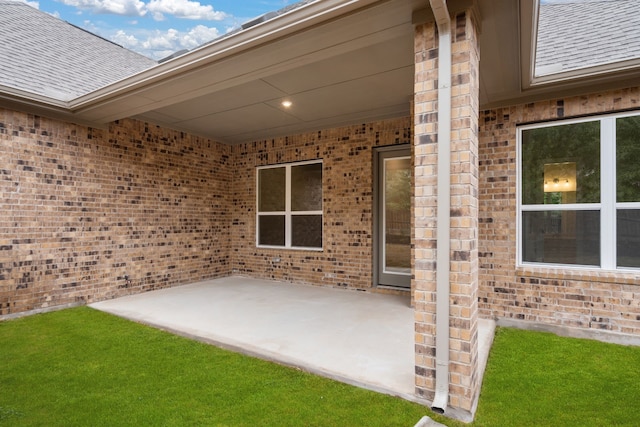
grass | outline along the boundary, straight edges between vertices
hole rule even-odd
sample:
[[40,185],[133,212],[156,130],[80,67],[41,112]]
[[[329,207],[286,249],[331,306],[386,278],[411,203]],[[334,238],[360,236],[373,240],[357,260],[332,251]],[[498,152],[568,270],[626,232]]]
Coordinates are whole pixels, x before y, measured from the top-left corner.
[[591,340],[565,338],[546,333],[499,328],[490,355],[474,426],[638,426],[640,421],[640,348],[609,344]]
[[[0,426],[103,426],[146,425],[172,426],[185,425],[242,426],[413,426],[424,414],[450,426],[467,425],[432,414],[423,406],[315,376],[301,371],[226,351],[83,307],[0,322]],[[592,341],[563,338],[550,334],[509,329],[498,329],[485,377],[476,419],[472,426],[636,426],[640,417],[640,348],[619,346]]]
[[297,370],[231,352],[173,335],[84,307],[0,322],[0,426],[139,426],[144,425],[165,426],[202,425],[225,426],[358,426],[412,426],[428,411],[423,406],[326,379]]

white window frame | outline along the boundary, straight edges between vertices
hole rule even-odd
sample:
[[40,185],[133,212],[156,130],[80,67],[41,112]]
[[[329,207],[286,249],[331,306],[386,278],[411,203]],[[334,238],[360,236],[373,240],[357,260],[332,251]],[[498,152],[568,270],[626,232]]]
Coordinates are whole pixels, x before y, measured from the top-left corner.
[[[306,215],[316,215],[321,217],[324,225],[323,202],[320,210],[304,211],[293,211],[291,205],[291,171],[292,167],[313,164],[318,164],[322,165],[322,160],[305,161],[264,166],[256,167],[256,230],[255,243],[257,248],[284,249],[316,251],[323,251],[324,247],[324,226],[321,238],[322,242],[322,247],[304,247],[292,245],[292,217]],[[260,183],[260,170],[269,169],[276,169],[279,168],[285,168],[285,211],[274,211],[260,212],[259,207]],[[264,245],[259,243],[260,233],[260,216],[270,216],[268,215],[279,216],[285,215],[285,246],[271,245]]]
[[[560,120],[551,122],[522,125],[517,127],[517,139],[516,160],[517,164],[516,185],[517,212],[516,223],[517,239],[516,257],[517,267],[535,267],[580,269],[584,270],[629,271],[637,273],[640,269],[629,267],[617,267],[616,227],[617,209],[640,209],[640,202],[616,202],[616,119],[625,117],[640,116],[640,111],[629,112],[594,116],[576,119]],[[525,130],[545,128],[585,122],[600,122],[600,203],[552,204],[522,205],[522,135]],[[529,211],[562,211],[560,210],[574,211],[587,210],[600,212],[600,266],[535,262],[527,262],[523,261],[522,213]]]

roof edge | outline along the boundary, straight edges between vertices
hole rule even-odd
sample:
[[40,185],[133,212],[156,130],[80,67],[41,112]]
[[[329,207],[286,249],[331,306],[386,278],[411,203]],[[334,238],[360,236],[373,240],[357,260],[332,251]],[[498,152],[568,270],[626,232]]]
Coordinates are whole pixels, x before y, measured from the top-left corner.
[[0,99],[4,99],[10,101],[22,104],[54,109],[62,111],[69,109],[69,103],[58,99],[41,95],[31,92],[0,84]]
[[87,127],[101,129],[106,129],[108,125],[85,120],[73,114],[69,109],[67,103],[53,99],[39,96],[28,92],[16,93],[21,91],[15,89],[0,85],[0,108],[4,108],[38,116],[68,122]]
[[627,60],[611,62],[603,64],[576,68],[571,70],[560,72],[546,74],[533,77],[530,83],[531,87],[547,84],[564,82],[573,80],[584,79],[603,76],[614,76],[631,72],[636,71],[640,69],[640,58],[636,58]]

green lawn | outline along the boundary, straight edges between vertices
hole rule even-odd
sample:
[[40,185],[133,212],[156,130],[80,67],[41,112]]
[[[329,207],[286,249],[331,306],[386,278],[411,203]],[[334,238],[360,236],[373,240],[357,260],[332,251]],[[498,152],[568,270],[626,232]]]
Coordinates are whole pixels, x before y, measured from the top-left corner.
[[224,426],[413,426],[427,411],[423,406],[322,378],[297,370],[223,350],[134,323],[84,307],[0,322],[0,425],[5,426],[201,426],[205,425]]
[[[150,425],[283,426],[413,426],[424,414],[452,426],[466,425],[433,415],[423,406],[350,386],[286,367],[226,351],[83,307],[0,322],[0,426],[71,426],[75,425],[108,426]],[[561,338],[547,334],[499,328],[488,367],[474,426],[582,426],[637,425],[640,418],[640,348],[616,346],[592,341]]]
[[490,355],[474,426],[640,426],[640,348],[615,345],[591,340],[563,338],[554,334],[499,328]]

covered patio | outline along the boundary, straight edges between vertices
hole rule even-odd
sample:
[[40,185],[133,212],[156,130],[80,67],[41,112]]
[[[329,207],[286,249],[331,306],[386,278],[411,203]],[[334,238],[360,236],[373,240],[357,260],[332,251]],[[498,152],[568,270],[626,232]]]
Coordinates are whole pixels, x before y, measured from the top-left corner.
[[[320,375],[361,387],[419,402],[415,394],[414,311],[407,296],[387,295],[334,288],[269,281],[235,276],[212,280],[94,303],[93,308],[195,339],[265,359],[292,366]],[[479,324],[479,354],[481,371],[483,373],[493,336],[494,323],[483,319]]]

